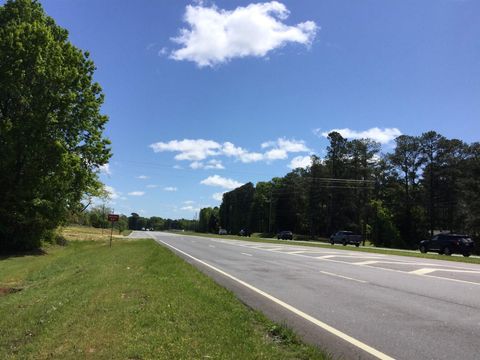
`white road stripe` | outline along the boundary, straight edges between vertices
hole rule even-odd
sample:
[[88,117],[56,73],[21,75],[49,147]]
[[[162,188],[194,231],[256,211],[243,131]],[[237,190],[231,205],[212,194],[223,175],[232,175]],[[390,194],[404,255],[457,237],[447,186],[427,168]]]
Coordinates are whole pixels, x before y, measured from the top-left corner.
[[155,240],[159,242],[192,259],[236,282],[263,296],[279,305],[328,332],[344,340],[381,360],[393,360],[393,358],[352,337],[315,318],[269,294],[235,277],[218,268],[215,267],[171,245],[159,239]]
[[424,268],[413,271],[408,272],[411,274],[421,275],[425,275],[428,274],[437,270],[438,269],[427,268]]
[[439,268],[422,268],[417,270],[409,272],[409,273],[419,275],[424,275],[437,271],[450,272],[459,273],[476,274],[480,274],[480,271],[466,270],[449,269]]
[[251,257],[252,255],[247,253],[243,253],[243,251],[241,254]]
[[349,277],[324,271],[320,271],[320,273],[331,276],[337,277],[354,281],[362,283],[368,283],[367,281],[356,279]]
[[352,263],[350,264],[357,265],[369,265],[378,263],[381,261],[364,261],[362,262],[358,262]]

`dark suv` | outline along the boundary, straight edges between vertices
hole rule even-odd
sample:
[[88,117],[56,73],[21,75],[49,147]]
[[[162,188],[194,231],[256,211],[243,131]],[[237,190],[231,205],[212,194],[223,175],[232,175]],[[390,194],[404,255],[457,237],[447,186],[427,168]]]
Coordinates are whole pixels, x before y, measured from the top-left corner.
[[419,247],[420,252],[425,253],[429,251],[434,251],[440,253],[438,254],[450,255],[454,253],[461,254],[466,257],[470,256],[473,251],[474,247],[474,243],[472,239],[467,235],[463,235],[446,233],[447,234],[440,234],[435,236],[430,240],[424,240],[420,242]]
[[277,234],[277,239],[289,240],[293,240],[293,233],[290,231],[282,231]]

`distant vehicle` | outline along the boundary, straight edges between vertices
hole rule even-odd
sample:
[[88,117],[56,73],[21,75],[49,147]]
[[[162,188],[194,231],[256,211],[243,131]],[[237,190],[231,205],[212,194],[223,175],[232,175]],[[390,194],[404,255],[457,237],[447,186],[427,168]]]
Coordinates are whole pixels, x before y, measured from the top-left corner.
[[250,232],[247,230],[241,229],[239,233],[239,237],[240,236],[250,237]]
[[225,229],[220,228],[218,234],[221,235],[227,235],[227,230]]
[[361,235],[354,234],[352,231],[339,231],[330,236],[330,242],[333,246],[336,243],[340,243],[345,246],[348,244],[356,245],[354,246],[359,247],[362,240],[362,239]]
[[443,233],[435,236],[429,240],[424,240],[420,242],[419,247],[420,252],[425,253],[432,251],[440,253],[438,254],[450,255],[455,253],[457,254],[461,254],[466,257],[470,256],[474,249],[474,241],[468,235],[464,235],[447,233]]
[[277,239],[289,240],[293,240],[293,233],[290,231],[282,231],[277,234]]

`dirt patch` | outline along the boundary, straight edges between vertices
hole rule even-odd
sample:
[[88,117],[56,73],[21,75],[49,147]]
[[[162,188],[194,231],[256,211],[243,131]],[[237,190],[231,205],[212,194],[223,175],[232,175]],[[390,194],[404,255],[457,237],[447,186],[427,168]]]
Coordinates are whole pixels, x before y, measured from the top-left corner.
[[6,288],[0,287],[0,297],[2,296],[6,296],[6,295],[22,291],[22,288]]

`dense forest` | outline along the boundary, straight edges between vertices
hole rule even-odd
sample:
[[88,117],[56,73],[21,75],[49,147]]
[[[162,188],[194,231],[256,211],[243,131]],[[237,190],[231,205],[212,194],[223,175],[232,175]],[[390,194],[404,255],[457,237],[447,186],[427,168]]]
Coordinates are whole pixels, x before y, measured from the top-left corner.
[[467,144],[459,139],[449,139],[431,130],[419,136],[402,135],[395,139],[395,144],[391,151],[383,154],[379,143],[368,139],[347,140],[335,131],[328,135],[329,144],[323,158],[313,155],[309,167],[296,169],[281,177],[277,177],[265,182],[249,183],[224,194],[220,208],[207,208],[200,211],[198,230],[204,232],[215,232],[224,227],[229,233],[237,233],[242,229],[252,232],[272,234],[282,230],[290,230],[297,234],[311,238],[325,237],[338,230],[350,230],[360,233],[377,246],[415,248],[420,240],[440,231],[467,233],[478,238],[480,230],[480,143]]

